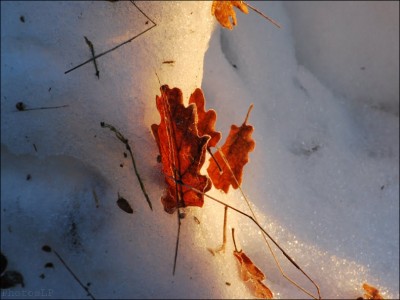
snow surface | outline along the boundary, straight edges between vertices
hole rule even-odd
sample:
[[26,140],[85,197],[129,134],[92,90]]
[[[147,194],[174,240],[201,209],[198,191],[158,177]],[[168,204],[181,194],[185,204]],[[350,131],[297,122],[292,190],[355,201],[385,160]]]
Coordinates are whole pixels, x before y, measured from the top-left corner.
[[399,1],[348,1],[344,2],[330,1],[318,2],[304,1],[284,1],[285,7],[291,20],[298,62],[306,67],[331,88],[334,93],[345,97],[347,101],[360,102],[390,113],[399,113],[399,22]]
[[[2,291],[2,298],[22,298],[22,292],[51,291],[54,298],[82,298],[87,295],[53,254],[40,250],[45,243],[59,253],[84,284],[91,282],[89,290],[97,298],[252,298],[252,293],[240,279],[229,236],[226,254],[213,257],[206,249],[218,247],[222,237],[223,207],[206,199],[204,208],[188,208],[183,222],[176,275],[172,274],[177,225],[177,217],[164,212],[159,200],[164,186],[150,125],[160,121],[155,106],[155,95],[159,93],[159,81],[181,88],[186,101],[194,88],[202,86],[209,107],[218,111],[217,127],[226,138],[231,124],[242,124],[250,102],[256,106],[248,120],[255,128],[256,147],[244,172],[243,190],[251,201],[260,223],[319,285],[324,298],[356,298],[362,295],[361,284],[367,282],[378,287],[386,298],[399,298],[399,136],[398,87],[391,84],[399,66],[396,47],[381,47],[382,55],[366,41],[385,42],[385,29],[396,24],[398,42],[398,14],[388,14],[384,21],[371,22],[364,14],[356,14],[346,27],[347,18],[336,15],[338,23],[331,22],[331,12],[320,4],[312,11],[308,3],[255,2],[255,6],[284,25],[280,31],[253,12],[248,15],[238,14],[238,24],[232,32],[218,27],[210,14],[211,2],[136,2],[158,25],[122,48],[97,59],[101,79],[97,79],[92,62],[66,75],[67,70],[91,57],[84,39],[86,35],[93,43],[96,53],[104,51],[150,27],[151,23],[129,2],[1,2],[1,170],[1,250],[9,260],[8,269],[20,270],[25,280],[25,286]],[[307,297],[282,277],[269,254],[258,229],[252,222],[230,211],[228,227],[235,227],[238,244],[267,275],[266,283],[278,298],[302,298]],[[366,63],[385,60],[384,56],[395,57],[397,61],[379,68],[379,72],[348,72],[350,57],[351,52],[332,51],[313,60],[304,45],[318,43],[324,50],[338,45],[342,38],[366,50]],[[129,139],[155,211],[150,211],[141,191],[129,159],[123,157],[124,147],[110,131],[100,127],[101,121],[113,124]],[[248,212],[240,191],[231,191],[227,196],[213,189],[210,194]],[[277,254],[288,275],[314,292],[309,282],[281,255]],[[21,100],[29,107],[69,105],[61,109],[18,112],[14,105]],[[116,206],[117,192],[127,199],[136,212],[132,216],[125,213]],[[381,32],[353,42],[348,29],[354,26],[364,33]],[[366,7],[365,2],[353,2],[354,11],[379,11],[383,6]],[[358,97],[368,91],[374,82],[374,97],[361,101]],[[333,80],[340,75],[350,82],[348,86]],[[55,269],[44,269],[45,262],[54,262]],[[387,31],[387,42],[392,43],[392,31]],[[320,33],[313,24],[329,29]],[[98,195],[98,209],[92,191]],[[293,17],[297,9],[302,16]]]

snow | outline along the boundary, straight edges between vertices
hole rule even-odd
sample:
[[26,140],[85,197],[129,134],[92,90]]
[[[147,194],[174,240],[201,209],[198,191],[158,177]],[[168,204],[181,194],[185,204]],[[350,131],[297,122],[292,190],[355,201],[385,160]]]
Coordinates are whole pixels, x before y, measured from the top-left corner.
[[299,63],[305,66],[332,89],[334,93],[345,97],[347,101],[361,102],[385,111],[397,114],[399,113],[399,70],[398,66],[399,56],[399,28],[397,20],[399,20],[399,2],[391,1],[364,1],[360,3],[353,1],[342,3],[333,1],[312,3],[313,2],[283,2],[291,20],[296,48],[296,57]]
[[[1,134],[1,250],[8,258],[8,269],[23,273],[25,286],[2,290],[2,298],[23,298],[24,290],[32,298],[41,298],[36,292],[50,292],[53,298],[82,298],[87,295],[53,253],[45,253],[41,248],[46,244],[55,249],[84,284],[91,282],[89,290],[97,298],[252,298],[252,291],[240,280],[237,264],[232,255],[233,245],[229,234],[226,253],[212,256],[206,248],[216,248],[222,240],[223,207],[206,198],[204,208],[188,208],[182,226],[176,275],[171,276],[177,229],[177,217],[164,212],[160,200],[164,186],[150,125],[160,121],[154,103],[160,83],[181,88],[186,101],[196,87],[203,87],[208,106],[218,112],[217,127],[226,138],[231,124],[241,125],[251,102],[255,104],[248,123],[255,126],[256,147],[244,169],[243,190],[251,202],[260,223],[319,285],[324,298],[356,298],[362,295],[361,284],[367,282],[378,287],[386,298],[399,298],[399,208],[398,15],[394,12],[397,2],[379,4],[370,2],[308,3],[254,2],[255,6],[284,25],[280,31],[252,11],[246,16],[237,11],[238,25],[231,31],[219,28],[210,13],[211,2],[135,2],[158,25],[133,41],[96,60],[101,74],[98,80],[92,62],[65,75],[65,71],[91,57],[84,35],[91,41],[99,54],[153,26],[130,2],[1,2]],[[229,210],[228,228],[234,227],[238,244],[267,275],[266,283],[278,298],[302,298],[307,297],[282,277],[265,245],[258,228],[247,219]],[[143,180],[155,210],[150,211],[137,181],[129,158],[122,156],[125,149],[111,131],[100,127],[101,121],[114,125],[129,139]],[[226,195],[213,189],[208,194],[248,212],[240,191],[231,191]],[[282,255],[275,251],[287,274],[315,294],[313,287]],[[14,105],[22,100],[28,108],[69,105],[65,108],[18,112]],[[120,210],[116,204],[119,192],[136,211],[131,216]],[[45,262],[54,262],[55,269],[44,269]],[[100,202],[97,209],[94,192]]]

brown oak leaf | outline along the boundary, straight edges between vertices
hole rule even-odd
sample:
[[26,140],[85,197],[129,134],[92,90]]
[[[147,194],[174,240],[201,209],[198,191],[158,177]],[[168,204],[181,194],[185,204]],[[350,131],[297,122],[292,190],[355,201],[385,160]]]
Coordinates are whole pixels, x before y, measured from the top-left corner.
[[236,14],[233,8],[233,6],[234,6],[241,10],[243,13],[248,14],[248,9],[246,5],[243,1],[213,1],[211,11],[212,15],[216,15],[215,16],[217,20],[221,25],[222,26],[231,30],[236,24],[237,23]]
[[254,290],[254,295],[259,298],[269,299],[273,299],[273,294],[269,288],[261,282],[265,279],[265,275],[263,273],[251,260],[243,251],[238,251],[234,250],[234,255],[237,259],[240,265],[241,279],[246,282],[251,282],[253,286]]
[[364,295],[364,297],[360,297],[357,299],[371,299],[376,300],[385,299],[380,295],[379,290],[372,286],[366,283],[365,282],[362,286],[365,292]]
[[215,132],[215,128],[216,116],[217,118],[216,112],[212,109],[205,111],[205,100],[204,95],[201,89],[197,88],[190,97],[189,102],[190,104],[193,103],[196,105],[197,109],[198,120],[197,127],[199,136],[208,135],[212,138],[208,141],[208,147],[215,147],[218,142],[221,138],[221,133],[216,131]]
[[[214,158],[210,158],[210,163],[207,171],[215,187],[222,190],[227,194],[230,184],[236,190],[242,182],[242,173],[244,165],[249,161],[248,153],[254,150],[255,143],[251,136],[254,129],[254,127],[246,124],[250,112],[253,106],[250,107],[245,120],[243,124],[239,127],[232,125],[229,135],[221,149],[214,154]],[[223,153],[228,163],[226,164],[220,152],[221,151]],[[216,160],[223,170],[221,172],[216,162]]]
[[178,207],[193,206],[202,206],[204,202],[203,196],[189,188],[178,183],[182,182],[203,192],[208,191],[211,187],[211,183],[208,177],[200,174],[200,170],[205,160],[205,153],[207,144],[210,139],[209,135],[199,136],[197,126],[197,109],[195,104],[189,104],[188,108],[183,105],[183,99],[181,90],[177,88],[170,89],[168,85],[164,85],[160,88],[161,92],[161,96],[156,96],[156,105],[161,117],[161,121],[159,125],[153,124],[151,128],[160,152],[163,171],[167,185],[166,191],[161,200],[165,211],[172,214]]

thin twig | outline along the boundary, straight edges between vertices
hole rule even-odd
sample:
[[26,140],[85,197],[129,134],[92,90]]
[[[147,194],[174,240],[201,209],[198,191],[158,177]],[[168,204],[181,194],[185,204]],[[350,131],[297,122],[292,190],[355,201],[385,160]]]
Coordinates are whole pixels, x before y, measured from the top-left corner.
[[177,262],[178,253],[180,237],[181,220],[180,215],[180,210],[178,207],[177,219],[178,217],[178,225],[177,236],[175,250],[174,260],[173,271],[173,275],[174,277],[175,273]]
[[234,246],[236,252],[238,252],[235,239],[234,232],[234,228],[232,228],[232,238]]
[[226,243],[227,239],[226,235],[227,227],[227,219],[228,207],[225,206],[224,209],[224,217],[223,234],[223,244],[221,248],[222,248],[221,251],[224,252],[225,250]]
[[280,29],[281,27],[281,25],[276,21],[264,14],[260,11],[246,2],[244,2],[248,7],[254,11],[259,14],[266,19],[276,26],[276,27]]
[[89,288],[82,283],[72,270],[65,262],[59,254],[54,250],[53,250],[55,255],[57,256],[60,261],[66,268],[69,272],[80,285],[88,294],[92,299],[96,299],[95,298],[91,292],[90,293]]
[[[95,53],[93,45],[91,41],[85,36],[84,35],[85,40],[91,51],[92,57],[93,58],[95,57]],[[93,60],[94,64],[96,73],[95,74],[98,78],[99,80],[99,71],[97,65],[96,59]]]
[[[316,285],[314,281],[310,279],[310,278],[301,268],[286,252],[272,237],[255,219],[255,218],[250,215],[245,213],[238,209],[232,206],[227,204],[222,201],[203,192],[191,186],[184,183],[180,180],[177,180],[172,177],[168,175],[164,175],[176,181],[177,183],[190,189],[216,202],[226,206],[231,209],[244,216],[250,219],[275,245],[290,262],[300,271],[315,285]],[[318,298],[314,296],[314,295],[302,288],[300,288],[301,290],[307,294],[315,299],[321,299],[321,297],[319,292],[319,288],[317,285],[317,289],[319,297]]]
[[211,253],[211,254],[215,255],[215,253],[219,253],[220,252],[224,253],[225,251],[227,239],[226,234],[227,220],[227,216],[228,208],[226,205],[224,208],[224,215],[223,232],[223,241],[221,246],[215,249],[207,248]]
[[161,84],[160,79],[156,71],[155,70],[155,74],[158,80],[160,86],[161,88]]
[[56,106],[43,107],[31,108],[25,108],[25,104],[21,103],[23,102],[18,102],[16,106],[19,112],[20,111],[26,111],[41,110],[52,109],[56,109],[61,108],[68,107],[68,105]]
[[[269,249],[269,250],[273,257],[275,262],[279,269],[283,277],[285,278],[294,285],[302,291],[312,297],[316,299],[318,299],[311,294],[311,293],[303,288],[295,281],[288,276],[283,270],[279,262],[276,257],[274,252],[271,246],[265,236],[264,234],[263,237]],[[255,221],[258,222],[258,221],[254,212],[250,204],[250,202],[246,196],[239,183],[224,154],[219,147],[217,149],[219,152],[227,167],[231,173],[233,178],[238,186],[241,193],[246,202]],[[319,296],[319,299],[321,299],[320,291],[319,286],[315,283],[313,279],[310,278],[308,274],[303,271],[299,266],[298,268],[310,281],[316,288]],[[244,123],[245,124],[247,120],[249,114],[251,110],[253,105],[250,106],[250,107]]]
[[138,7],[135,3],[136,2],[131,0],[131,2],[144,16],[155,26],[157,25],[153,20]]
[[212,152],[211,151],[210,147],[207,147],[207,150],[216,164],[221,174],[223,170],[222,169],[218,162],[215,158]]
[[97,208],[99,208],[99,200],[96,192],[94,188],[92,188],[92,193],[95,201],[96,207]]
[[24,110],[24,111],[37,110],[55,109],[61,108],[68,107],[68,105],[64,105],[60,106],[46,107],[31,108],[25,109]]
[[125,138],[114,126],[101,122],[101,127],[108,128],[115,133],[117,137],[121,142],[125,144],[127,150],[129,151],[133,165],[134,169],[136,175],[143,193],[150,208],[152,211],[152,204],[147,193],[144,185],[140,176],[138,172],[133,153],[129,144],[128,139]]
[[74,67],[64,72],[64,74],[70,73],[71,72],[88,63],[105,55],[113,51],[126,44],[131,42],[135,39],[147,32],[156,26],[158,25],[148,17],[134,2],[135,1],[131,1],[134,6],[150,21],[153,25],[144,31],[138,34],[124,42],[106,51],[101,53]]
[[[177,202],[176,206],[178,210],[177,212],[178,224],[177,235],[176,242],[174,259],[173,272],[173,277],[175,274],[175,272],[177,264],[177,260],[179,248],[180,235],[181,223],[181,215],[180,208],[182,203],[184,203],[183,199],[182,190],[182,186],[178,184],[177,183],[175,179],[175,186],[177,198]],[[175,168],[174,173],[174,177],[176,178],[179,174]]]

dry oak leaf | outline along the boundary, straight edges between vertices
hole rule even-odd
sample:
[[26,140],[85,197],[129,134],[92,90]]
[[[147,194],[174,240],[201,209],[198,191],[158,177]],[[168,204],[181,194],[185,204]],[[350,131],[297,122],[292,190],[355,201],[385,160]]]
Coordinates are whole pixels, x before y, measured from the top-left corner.
[[362,286],[365,292],[363,297],[357,298],[360,299],[371,299],[376,300],[385,299],[380,295],[379,290],[374,287],[369,285],[366,283],[365,282]]
[[159,125],[155,124],[151,126],[152,131],[160,151],[162,166],[162,170],[165,176],[167,187],[165,194],[161,199],[165,211],[172,214],[178,207],[193,206],[202,206],[204,202],[203,195],[200,194],[185,186],[178,184],[178,182],[182,182],[203,192],[208,191],[211,187],[211,183],[208,177],[200,174],[200,170],[205,160],[205,152],[210,136],[199,136],[197,128],[197,109],[195,104],[190,104],[187,108],[183,104],[183,99],[181,90],[177,88],[170,89],[167,84],[160,87],[161,92],[161,96],[156,96],[156,105],[161,117],[161,121]]
[[248,14],[248,9],[246,4],[242,1],[213,1],[211,11],[212,15],[216,15],[215,16],[220,25],[231,30],[236,24],[237,23],[236,14],[233,8],[233,6],[234,6],[240,9],[243,13]]
[[254,288],[254,295],[259,298],[268,299],[273,299],[273,294],[269,288],[261,282],[265,279],[265,275],[263,273],[251,260],[243,251],[238,251],[234,250],[234,255],[237,259],[240,265],[241,271],[241,279],[246,282],[249,281],[251,282]]
[[199,136],[209,135],[211,138],[208,143],[207,147],[215,147],[218,142],[221,138],[221,133],[216,131],[215,132],[215,128],[216,116],[217,118],[216,112],[212,109],[205,111],[205,100],[204,95],[201,89],[197,88],[191,95],[189,99],[189,104],[194,103],[197,108],[198,121],[197,126]]
[[[250,112],[253,106],[251,104],[244,123],[239,127],[232,125],[229,135],[226,140],[225,144],[221,148],[221,149],[214,154],[214,159],[210,158],[210,163],[207,171],[215,187],[222,190],[227,194],[230,184],[236,190],[242,182],[242,173],[244,165],[249,161],[248,155],[255,147],[255,143],[251,136],[252,132],[254,131],[254,127],[246,124]],[[227,165],[220,152],[221,151],[223,153],[228,163]],[[216,160],[222,169],[221,173],[215,160]]]
[[127,200],[119,195],[119,193],[118,192],[118,197],[117,204],[119,208],[129,214],[133,214],[134,211]]

